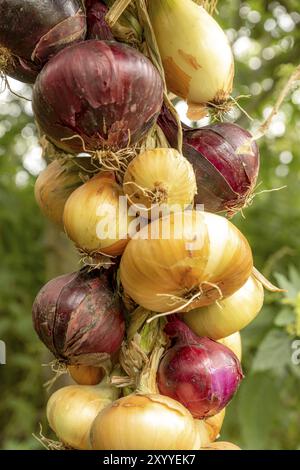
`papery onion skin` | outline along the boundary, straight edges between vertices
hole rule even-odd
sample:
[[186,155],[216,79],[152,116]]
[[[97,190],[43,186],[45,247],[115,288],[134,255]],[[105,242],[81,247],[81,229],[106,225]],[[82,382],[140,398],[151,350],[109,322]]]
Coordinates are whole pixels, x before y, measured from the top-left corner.
[[225,416],[226,409],[224,407],[219,413],[211,417],[204,420],[200,420],[196,419],[195,422],[197,426],[198,430],[200,434],[201,446],[204,447],[210,444],[217,439],[220,433],[223,423]]
[[99,384],[103,378],[105,374],[105,370],[100,367],[87,366],[75,365],[69,365],[68,368],[69,373],[73,380],[79,385],[89,385],[91,386]]
[[160,393],[170,397],[180,402],[190,411],[194,418],[201,419],[217,414],[229,403],[236,391],[243,377],[241,366],[239,360],[232,351],[220,344],[208,338],[197,337],[184,323],[177,319],[174,319],[165,326],[165,332],[172,338],[178,339],[174,345],[164,355],[159,366],[157,376],[157,382]]
[[136,394],[121,398],[104,409],[97,417],[94,421],[91,430],[91,444],[93,450],[190,450],[199,449],[199,444],[200,440],[195,423],[190,413],[179,403],[167,397],[159,395],[140,395]]
[[[83,176],[85,165],[88,170],[89,162],[84,158],[74,158],[74,161],[57,159],[53,161],[41,172],[36,181],[35,186],[35,198],[42,212],[47,218],[60,227],[63,228],[63,213],[65,204],[68,198],[75,189],[84,183]],[[80,164],[80,167],[76,164]]]
[[155,205],[166,204],[171,205],[175,204],[179,206],[184,210],[187,206],[192,204],[196,193],[196,183],[193,169],[189,162],[175,149],[156,148],[145,152],[139,155],[133,160],[129,164],[124,176],[123,190],[128,196],[130,202],[134,204],[141,204],[149,209]]
[[[129,240],[127,232],[130,219],[127,212],[127,207],[125,207],[125,212],[120,215],[120,197],[124,196],[124,202],[126,203],[125,197],[120,186],[116,182],[114,174],[110,172],[104,172],[98,174],[86,183],[75,190],[68,199],[65,205],[63,218],[65,230],[69,238],[84,252],[88,254],[98,253],[110,256],[117,256],[122,254]],[[103,234],[99,226],[103,223]],[[105,231],[112,229],[111,235]]]
[[42,131],[56,146],[68,152],[94,151],[109,147],[114,150],[133,145],[142,139],[155,122],[162,104],[163,90],[162,80],[158,72],[149,60],[138,51],[126,45],[115,42],[89,40],[66,48],[48,62],[36,81],[33,94],[33,108],[36,120]]
[[[181,311],[185,312],[197,307],[211,304],[232,294],[244,284],[251,274],[253,267],[253,261],[250,247],[244,236],[226,219],[217,215],[198,211],[185,211],[184,216],[184,223],[178,224],[176,213],[157,222],[153,222],[143,229],[129,241],[121,260],[120,269],[120,278],[125,291],[136,303],[151,311],[160,312]],[[161,236],[164,226],[170,227],[170,237],[162,240]],[[154,227],[158,227],[159,238],[151,238],[151,231]],[[197,298],[189,302],[190,296],[198,294]],[[183,214],[179,213],[180,221]]]
[[[256,185],[260,164],[260,156],[258,147],[256,143],[249,132],[236,124],[228,123],[217,123],[197,129],[193,129],[183,126],[183,154],[192,165],[195,172],[197,185],[197,195],[195,199],[195,204],[203,204],[206,211],[217,213],[226,211],[233,214],[246,205]],[[164,106],[158,121],[171,146],[177,147],[177,124],[168,110]],[[247,144],[251,144],[252,152],[244,153],[239,153],[241,148]]]
[[101,365],[102,355],[113,355],[120,347],[124,336],[125,326],[121,305],[113,285],[111,270],[94,270],[90,273],[83,269],[81,271],[61,276],[50,281],[40,290],[33,304],[33,321],[34,327],[40,339],[58,359],[69,364],[96,365]]
[[236,332],[224,338],[218,340],[219,343],[222,344],[228,348],[236,355],[240,362],[241,362],[242,358],[242,343],[241,336],[239,332]]
[[114,38],[110,28],[105,19],[105,17],[109,10],[105,4],[99,0],[86,0],[87,29],[87,39],[109,40],[113,40]]
[[91,426],[98,413],[118,397],[118,390],[107,385],[100,384],[99,386],[91,386],[73,385],[61,388],[52,394],[47,404],[47,418],[50,426],[63,443],[75,449],[82,450],[91,450],[89,435]]
[[237,451],[241,450],[238,446],[230,442],[222,441],[218,441],[210,444],[205,447],[201,448],[201,450],[210,450],[229,451]]
[[10,55],[5,73],[21,81],[33,83],[43,64],[53,55],[66,46],[84,39],[86,31],[86,22],[82,2],[78,0],[58,0],[54,2],[49,0],[8,0],[0,0],[0,45],[7,50]]
[[207,103],[222,103],[228,99],[232,89],[234,73],[234,64],[232,52],[226,35],[215,20],[200,6],[191,0],[150,0],[149,5],[149,14],[156,37],[164,67],[168,89],[172,92],[186,100],[193,105],[201,105]]
[[199,336],[207,336],[216,340],[229,336],[247,326],[258,314],[263,306],[264,298],[264,290],[261,283],[252,276],[251,276],[242,287],[224,300],[198,309],[192,310],[182,317],[186,324]]

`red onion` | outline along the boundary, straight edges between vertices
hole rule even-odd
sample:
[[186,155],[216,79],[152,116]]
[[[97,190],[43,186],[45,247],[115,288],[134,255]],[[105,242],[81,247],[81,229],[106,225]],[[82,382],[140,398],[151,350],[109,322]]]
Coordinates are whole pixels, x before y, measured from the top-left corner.
[[33,107],[38,124],[51,141],[64,150],[71,152],[79,152],[85,149],[93,151],[108,147],[114,149],[120,149],[136,143],[144,136],[154,123],[161,109],[163,93],[163,84],[158,72],[148,59],[135,49],[120,43],[90,40],[66,48],[49,61],[37,79],[33,94]]
[[105,19],[105,17],[109,9],[106,5],[99,0],[86,0],[86,5],[87,27],[87,38],[90,39],[109,40],[113,40],[114,38],[110,28]]
[[243,377],[240,362],[233,352],[226,347],[208,338],[196,336],[183,322],[176,318],[167,323],[165,331],[168,336],[175,339],[175,345],[168,350],[161,360],[158,370],[157,380],[160,393],[168,396],[180,402],[190,411],[194,418],[201,419],[215,415],[225,407],[234,395]]
[[[245,205],[255,186],[258,176],[260,160],[258,145],[252,141],[252,153],[240,153],[236,151],[243,145],[251,142],[252,135],[246,130],[235,124],[229,123],[218,123],[197,129],[193,129],[183,126],[183,153],[193,166],[196,177],[198,194],[195,198],[195,204],[204,204],[204,210],[211,212],[218,212],[227,211],[230,215]],[[177,146],[177,125],[168,111],[164,109],[159,118],[159,123],[167,138],[172,146]]]
[[81,270],[81,271],[61,276],[50,281],[40,290],[33,304],[33,321],[35,329],[39,337],[53,354],[59,359],[69,364],[99,365],[105,353],[110,355],[115,353],[120,347],[124,336],[125,326],[122,311],[118,297],[114,292],[110,270],[92,271]]
[[66,46],[80,40],[84,39],[86,31],[86,20],[81,0],[0,0],[0,69],[9,75],[21,81],[33,83],[43,64],[53,55]]

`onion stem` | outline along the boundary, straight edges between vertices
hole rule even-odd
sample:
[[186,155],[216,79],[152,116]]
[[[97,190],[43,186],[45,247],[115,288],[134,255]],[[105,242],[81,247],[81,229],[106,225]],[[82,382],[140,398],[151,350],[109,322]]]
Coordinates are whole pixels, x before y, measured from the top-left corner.
[[112,7],[110,9],[105,18],[106,22],[108,23],[110,27],[113,27],[120,17],[124,11],[131,2],[133,0],[116,0]]

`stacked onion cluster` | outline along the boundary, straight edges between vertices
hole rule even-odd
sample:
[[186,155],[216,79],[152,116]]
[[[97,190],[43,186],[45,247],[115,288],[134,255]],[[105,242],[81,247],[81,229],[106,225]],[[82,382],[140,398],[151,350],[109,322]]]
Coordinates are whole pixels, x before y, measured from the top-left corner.
[[[110,14],[128,3],[123,1],[73,0],[0,0],[0,65],[3,72],[24,82],[33,83],[33,111],[40,131],[54,147],[57,158],[52,160],[36,181],[35,195],[42,212],[63,230],[80,251],[99,264],[94,270],[84,266],[79,272],[63,275],[48,282],[37,295],[33,307],[33,323],[39,337],[60,363],[65,365],[77,384],[61,388],[50,397],[47,407],[49,424],[63,444],[74,449],[120,450],[237,449],[233,444],[217,442],[227,406],[242,381],[240,330],[253,320],[262,307],[264,294],[262,285],[255,275],[251,249],[245,237],[224,215],[232,215],[246,204],[255,186],[259,167],[259,152],[249,133],[235,124],[219,123],[196,129],[182,126],[169,98],[170,92],[187,101],[191,118],[203,116],[213,108],[226,106],[232,89],[234,70],[232,53],[224,32],[206,10],[191,0],[156,0],[132,2],[114,22]],[[205,211],[195,210],[198,203],[204,205]],[[164,212],[170,205],[177,211]]]

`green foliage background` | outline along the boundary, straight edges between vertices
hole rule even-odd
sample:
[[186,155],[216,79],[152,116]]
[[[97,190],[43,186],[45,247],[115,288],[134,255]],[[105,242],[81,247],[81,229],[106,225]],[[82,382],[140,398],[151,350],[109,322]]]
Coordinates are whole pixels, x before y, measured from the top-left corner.
[[[284,296],[268,295],[262,312],[256,320],[243,331],[244,369],[246,377],[238,393],[228,408],[221,439],[231,440],[248,449],[300,449],[300,365],[292,365],[292,342],[300,333],[300,259],[299,240],[300,218],[300,91],[293,91],[281,110],[276,130],[260,141],[261,155],[260,185],[256,192],[287,186],[279,191],[262,193],[256,196],[252,205],[234,219],[248,238],[254,251],[256,266],[288,291]],[[23,156],[29,151],[34,139],[32,116],[27,102],[11,95],[4,100],[0,94],[0,337],[7,344],[7,365],[0,367],[0,449],[25,449],[40,448],[40,444],[32,437],[32,433],[38,433],[38,422],[44,422],[46,395],[44,387],[45,372],[41,365],[44,361],[45,351],[34,334],[31,323],[31,305],[35,295],[45,281],[57,274],[74,268],[74,259],[71,253],[63,263],[61,254],[66,252],[66,241],[47,225],[41,216],[34,200],[33,191],[35,177]],[[275,100],[281,87],[300,57],[300,9],[298,0],[273,1],[255,0],[219,0],[219,21],[228,32],[236,53],[236,74],[234,96],[251,95],[238,101],[253,118],[252,123],[242,112],[236,115],[237,122],[250,129],[260,121]]]

